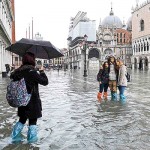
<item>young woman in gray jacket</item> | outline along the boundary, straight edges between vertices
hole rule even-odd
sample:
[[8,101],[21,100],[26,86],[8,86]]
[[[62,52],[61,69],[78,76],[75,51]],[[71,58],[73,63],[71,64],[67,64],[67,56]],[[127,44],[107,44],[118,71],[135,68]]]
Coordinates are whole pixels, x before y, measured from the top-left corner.
[[127,86],[127,79],[126,74],[127,76],[127,71],[126,67],[121,60],[119,60],[118,65],[119,65],[118,78],[117,86],[118,86],[120,98],[120,101],[124,103],[125,101],[126,103],[126,98],[124,94],[124,92]]

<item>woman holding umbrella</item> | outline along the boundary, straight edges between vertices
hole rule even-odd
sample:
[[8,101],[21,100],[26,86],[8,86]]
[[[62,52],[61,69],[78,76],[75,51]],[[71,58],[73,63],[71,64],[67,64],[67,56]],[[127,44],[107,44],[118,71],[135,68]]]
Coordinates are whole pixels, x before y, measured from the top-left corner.
[[28,142],[33,142],[37,141],[37,119],[41,117],[42,117],[42,106],[38,88],[39,83],[40,84],[45,86],[48,85],[48,79],[42,68],[38,71],[41,73],[37,73],[36,69],[35,68],[35,57],[33,53],[29,52],[27,52],[23,57],[22,61],[22,65],[12,73],[10,77],[12,79],[15,81],[17,81],[23,78],[25,79],[25,81],[28,93],[32,95],[30,100],[26,107],[24,106],[18,107],[18,111],[19,121],[14,125],[11,136],[13,142],[17,142],[22,141],[22,139],[21,132],[27,120],[29,120],[29,125],[28,129],[27,138]]

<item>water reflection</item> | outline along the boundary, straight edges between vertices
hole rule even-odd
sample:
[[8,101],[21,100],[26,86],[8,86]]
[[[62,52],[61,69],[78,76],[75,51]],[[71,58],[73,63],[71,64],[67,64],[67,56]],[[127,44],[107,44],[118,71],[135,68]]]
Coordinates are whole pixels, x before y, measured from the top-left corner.
[[[101,105],[97,102],[96,97],[98,90],[98,84],[96,80],[97,71],[91,71],[86,79],[83,77],[83,73],[81,70],[79,73],[71,71],[64,72],[60,70],[61,71],[53,71],[47,72],[49,80],[49,85],[46,87],[41,86],[40,89],[41,97],[43,105],[43,117],[38,121],[39,131],[39,141],[35,144],[27,144],[26,140],[22,144],[15,145],[11,144],[9,136],[11,132],[12,125],[17,121],[16,112],[14,108],[9,107],[5,99],[6,86],[9,79],[0,79],[0,149],[8,150],[11,149],[22,149],[61,150],[69,150],[73,149],[80,150],[97,150],[102,149],[111,150],[134,149],[138,150],[145,149],[149,149],[150,145],[150,108],[150,104],[149,100],[150,96],[150,91],[149,87],[150,79],[150,71],[132,71],[132,82],[129,83],[125,94],[127,95],[127,103],[123,105],[118,102],[107,101],[102,103]],[[23,135],[26,139],[27,130],[27,125],[23,130]],[[110,99],[109,95],[108,99]]]

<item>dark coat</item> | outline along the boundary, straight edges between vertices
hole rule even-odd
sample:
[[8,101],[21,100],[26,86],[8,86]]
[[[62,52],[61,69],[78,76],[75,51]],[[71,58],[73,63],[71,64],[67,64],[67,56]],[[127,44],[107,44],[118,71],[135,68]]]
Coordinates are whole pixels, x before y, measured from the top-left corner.
[[25,65],[20,67],[13,72],[10,77],[11,78],[16,81],[22,79],[20,78],[24,78],[25,80],[28,93],[31,93],[32,95],[30,100],[27,106],[24,106],[18,107],[18,116],[21,117],[26,117],[30,119],[33,119],[42,117],[42,106],[40,97],[39,92],[38,84],[44,85],[44,86],[48,85],[48,79],[44,71],[39,72],[39,73],[35,70],[33,66],[27,65]]
[[105,84],[108,84],[109,80],[109,69],[107,68],[103,69],[100,69],[97,75],[97,81],[101,82]]

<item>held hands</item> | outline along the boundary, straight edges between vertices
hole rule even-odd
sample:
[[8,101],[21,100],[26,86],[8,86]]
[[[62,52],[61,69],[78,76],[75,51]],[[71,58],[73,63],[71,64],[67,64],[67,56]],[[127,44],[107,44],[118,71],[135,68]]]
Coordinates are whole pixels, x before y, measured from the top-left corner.
[[40,69],[39,67],[39,71],[44,71],[45,69],[43,66],[43,64]]

